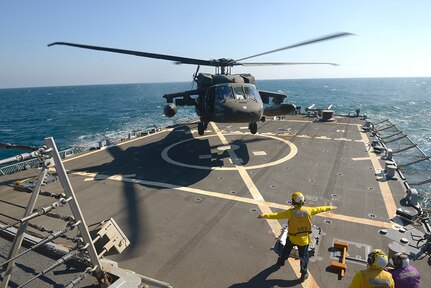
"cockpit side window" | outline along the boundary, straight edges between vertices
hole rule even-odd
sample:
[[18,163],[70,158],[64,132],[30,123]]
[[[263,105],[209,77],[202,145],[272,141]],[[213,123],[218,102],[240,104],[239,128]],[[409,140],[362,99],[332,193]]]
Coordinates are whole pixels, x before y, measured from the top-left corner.
[[255,86],[251,85],[245,85],[244,88],[245,93],[247,98],[258,100],[262,99],[261,98],[260,95],[257,90]]
[[233,90],[235,95],[235,99],[239,100],[247,98],[246,97],[244,93],[244,91],[242,87],[243,86],[236,86],[238,87],[233,87]]
[[219,102],[223,101],[223,100],[231,98],[233,99],[234,97],[231,87],[227,85],[219,85],[221,86],[216,86],[216,101]]

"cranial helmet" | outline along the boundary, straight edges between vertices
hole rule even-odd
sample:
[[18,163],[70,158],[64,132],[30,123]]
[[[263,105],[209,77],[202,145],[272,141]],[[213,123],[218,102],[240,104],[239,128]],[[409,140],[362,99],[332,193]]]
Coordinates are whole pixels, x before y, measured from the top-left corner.
[[368,255],[368,257],[367,262],[370,267],[378,269],[383,269],[387,266],[388,262],[388,257],[382,250],[378,249],[373,249]]
[[396,268],[404,268],[408,266],[409,264],[409,259],[407,255],[403,253],[399,252],[392,257],[393,265]]
[[303,205],[305,202],[305,196],[300,192],[295,192],[292,196],[292,204],[295,205]]

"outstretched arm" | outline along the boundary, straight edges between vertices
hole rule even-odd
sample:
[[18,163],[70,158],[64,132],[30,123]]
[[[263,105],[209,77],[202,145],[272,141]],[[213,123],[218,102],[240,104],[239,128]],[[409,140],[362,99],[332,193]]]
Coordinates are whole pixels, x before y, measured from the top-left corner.
[[335,206],[320,206],[311,208],[310,207],[311,211],[311,215],[319,214],[320,213],[329,211],[337,209],[337,207]]
[[270,219],[289,219],[290,217],[290,211],[288,210],[286,210],[281,212],[275,213],[264,214],[260,214],[256,217],[259,219],[263,218]]

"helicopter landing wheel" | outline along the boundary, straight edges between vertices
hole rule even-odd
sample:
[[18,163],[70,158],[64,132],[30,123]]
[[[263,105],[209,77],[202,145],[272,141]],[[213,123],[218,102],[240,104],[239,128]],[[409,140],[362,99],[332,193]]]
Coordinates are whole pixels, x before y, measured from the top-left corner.
[[255,122],[253,122],[249,124],[249,127],[251,134],[256,134],[257,132],[257,123]]
[[203,134],[204,136],[205,126],[203,122],[199,122],[198,125],[198,133],[201,137]]
[[207,129],[209,122],[203,122],[204,130],[208,130]]

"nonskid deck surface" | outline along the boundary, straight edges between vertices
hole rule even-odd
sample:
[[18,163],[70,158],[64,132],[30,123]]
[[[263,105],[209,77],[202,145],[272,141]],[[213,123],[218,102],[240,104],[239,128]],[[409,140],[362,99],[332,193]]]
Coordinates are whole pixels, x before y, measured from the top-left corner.
[[[182,125],[123,143],[105,150],[99,150],[66,160],[65,164],[87,222],[91,224],[113,216],[132,243],[123,254],[109,257],[123,268],[170,283],[174,287],[307,287],[348,287],[355,272],[365,268],[366,256],[371,249],[380,248],[386,251],[393,240],[379,232],[385,228],[394,239],[398,232],[396,224],[389,221],[406,192],[400,180],[385,181],[380,171],[384,162],[368,148],[369,136],[361,131],[362,122],[357,118],[339,118],[334,122],[321,122],[302,116],[294,116],[284,120],[273,120],[259,123],[258,134],[251,135],[246,124],[210,124],[204,136],[197,136],[197,124]],[[316,255],[309,264],[310,276],[306,282],[299,284],[299,260],[291,260],[283,267],[275,266],[277,256],[271,249],[285,221],[255,219],[259,213],[269,213],[288,209],[290,197],[297,190],[306,195],[308,206],[333,205],[339,207],[334,212],[315,215],[312,222],[322,229],[322,238]],[[346,276],[340,280],[337,273],[330,270],[329,265],[338,255],[332,247],[335,240],[347,241],[349,245]],[[6,186],[0,186],[0,197],[9,201],[0,203],[6,214],[9,210],[7,202],[26,203],[28,194],[17,192]],[[428,264],[425,259],[413,263],[422,273],[422,283],[431,283]],[[47,189],[59,189],[58,183],[48,184]]]

